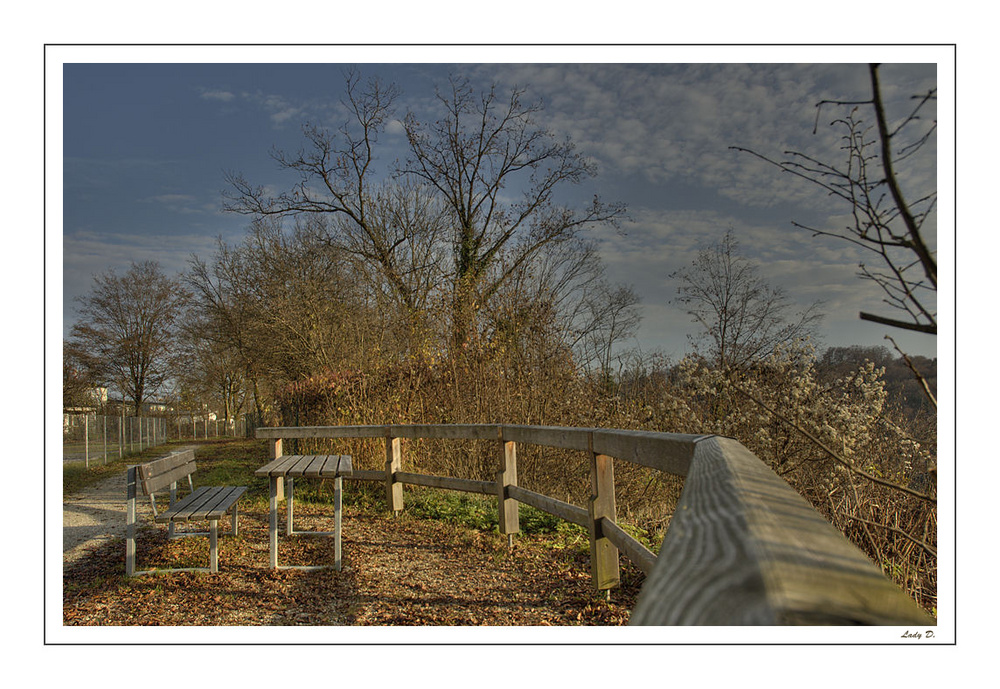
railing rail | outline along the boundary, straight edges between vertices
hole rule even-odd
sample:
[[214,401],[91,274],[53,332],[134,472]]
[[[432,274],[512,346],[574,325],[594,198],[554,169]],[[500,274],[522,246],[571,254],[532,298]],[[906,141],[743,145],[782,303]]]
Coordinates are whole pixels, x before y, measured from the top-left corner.
[[[782,479],[737,441],[719,436],[599,429],[489,424],[257,427],[257,437],[271,441],[271,457],[281,456],[283,439],[385,438],[386,456],[385,471],[355,470],[353,480],[385,481],[388,504],[393,511],[403,510],[403,483],[498,496],[500,532],[512,536],[519,531],[517,505],[523,503],[590,529],[592,579],[598,591],[618,587],[620,552],[648,575],[629,622],[637,625],[934,624],[933,620]],[[613,458],[685,477],[683,492],[657,556],[616,524]],[[585,509],[517,486],[516,447],[519,443],[581,451],[590,457],[591,497]],[[497,480],[481,481],[403,472],[402,439],[494,440],[498,443]]]

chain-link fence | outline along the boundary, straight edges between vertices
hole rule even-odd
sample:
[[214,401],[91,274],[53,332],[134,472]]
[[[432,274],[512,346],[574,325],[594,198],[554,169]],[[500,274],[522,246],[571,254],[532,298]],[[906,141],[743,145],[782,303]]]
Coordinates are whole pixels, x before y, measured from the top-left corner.
[[107,416],[95,414],[75,414],[65,413],[63,417],[63,461],[83,461],[89,467],[92,462],[100,464],[173,440],[193,440],[223,437],[246,437],[246,418],[224,420],[195,415],[176,415],[172,417],[139,417]]

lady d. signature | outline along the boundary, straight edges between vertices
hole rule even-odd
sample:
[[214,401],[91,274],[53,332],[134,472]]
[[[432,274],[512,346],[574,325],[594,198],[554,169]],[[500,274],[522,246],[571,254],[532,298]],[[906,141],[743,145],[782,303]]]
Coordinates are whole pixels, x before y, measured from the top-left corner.
[[922,633],[920,632],[912,632],[908,630],[904,632],[901,638],[908,639],[924,639],[922,638],[930,639],[934,637],[934,630],[928,630]]

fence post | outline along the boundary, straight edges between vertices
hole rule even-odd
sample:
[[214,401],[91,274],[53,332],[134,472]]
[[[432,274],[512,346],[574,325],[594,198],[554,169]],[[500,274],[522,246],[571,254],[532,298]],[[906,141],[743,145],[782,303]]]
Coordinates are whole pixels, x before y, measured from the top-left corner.
[[386,436],[386,479],[387,501],[389,507],[395,514],[403,510],[403,497],[402,484],[395,481],[395,472],[401,470],[401,439],[397,437]]
[[[282,438],[274,438],[270,445],[270,459],[274,460],[282,456],[283,448]],[[283,477],[278,476],[276,479],[277,500],[283,499],[284,495],[284,490]]]
[[598,591],[619,587],[620,577],[618,554],[618,548],[603,535],[601,524],[602,518],[616,522],[616,512],[613,461],[610,456],[598,454],[591,452],[591,481],[592,495],[589,502],[589,517],[591,564],[593,584]]
[[497,479],[498,501],[498,517],[500,533],[507,534],[509,547],[513,544],[513,535],[519,532],[519,503],[508,496],[508,486],[517,486],[516,449],[516,443],[512,441],[505,441],[501,439],[501,447],[502,451],[501,466]]

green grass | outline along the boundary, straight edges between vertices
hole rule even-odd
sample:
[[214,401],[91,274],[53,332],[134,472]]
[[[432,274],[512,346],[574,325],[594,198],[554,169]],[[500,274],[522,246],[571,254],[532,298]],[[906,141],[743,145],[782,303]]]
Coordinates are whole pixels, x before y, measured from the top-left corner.
[[[243,485],[249,487],[245,499],[255,508],[267,509],[269,493],[268,479],[254,475],[255,470],[269,461],[266,444],[260,440],[221,439],[207,442],[171,442],[104,465],[93,465],[88,469],[81,463],[64,462],[63,481],[64,494],[76,492],[125,470],[126,466],[161,457],[181,447],[194,445],[198,469],[194,477],[195,485]],[[450,523],[485,532],[498,532],[498,515],[496,497],[414,486],[404,486],[404,512],[409,518],[430,519]],[[530,506],[522,503],[519,507],[520,533],[526,535],[554,535],[553,547],[574,547],[587,542],[587,530]],[[386,510],[384,485],[380,483],[345,481],[343,504],[363,510]],[[333,504],[333,490],[327,482],[307,481],[296,487],[296,502],[315,504]],[[655,549],[654,540],[646,532],[622,523],[623,528],[648,547]]]

